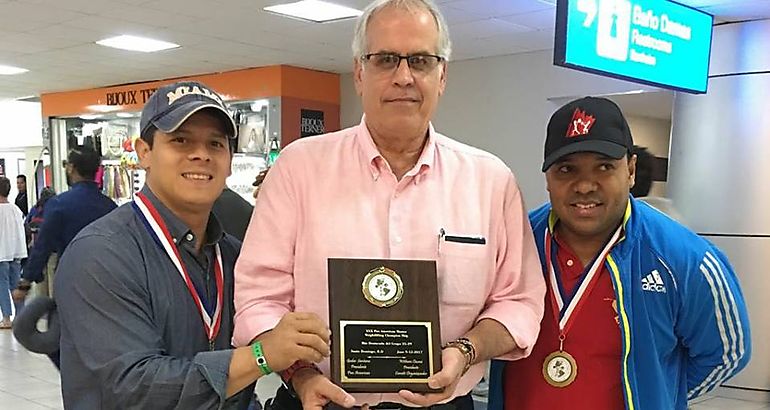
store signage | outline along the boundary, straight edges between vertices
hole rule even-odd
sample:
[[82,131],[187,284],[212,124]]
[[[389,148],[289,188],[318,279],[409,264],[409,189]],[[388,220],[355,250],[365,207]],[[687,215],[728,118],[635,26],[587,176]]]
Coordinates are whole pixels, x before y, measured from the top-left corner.
[[121,106],[128,105],[143,104],[147,101],[157,88],[145,88],[147,89],[127,90],[126,91],[110,92],[106,93],[106,105],[113,106]]
[[707,88],[713,17],[707,13],[667,0],[558,0],[557,7],[554,64],[642,83],[694,93],[705,93]]
[[304,137],[322,134],[325,133],[324,116],[324,112],[315,110],[301,109],[301,120],[300,129],[301,133],[300,137]]

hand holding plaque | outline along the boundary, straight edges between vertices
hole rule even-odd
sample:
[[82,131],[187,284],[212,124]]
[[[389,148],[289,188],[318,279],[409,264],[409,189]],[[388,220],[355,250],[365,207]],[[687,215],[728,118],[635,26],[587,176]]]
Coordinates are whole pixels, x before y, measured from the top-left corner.
[[412,260],[328,259],[330,324],[333,337],[332,346],[331,379],[346,390],[353,392],[397,392],[401,390],[424,392],[435,391],[427,385],[428,378],[439,371],[441,356],[437,282],[435,261]]

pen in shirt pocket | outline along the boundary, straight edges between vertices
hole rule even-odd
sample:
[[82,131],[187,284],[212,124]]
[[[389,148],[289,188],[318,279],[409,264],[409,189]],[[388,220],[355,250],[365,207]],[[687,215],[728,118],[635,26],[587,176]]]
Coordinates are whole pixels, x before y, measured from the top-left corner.
[[448,234],[444,228],[439,229],[438,242],[439,252],[440,250],[442,240],[448,242],[462,243],[466,244],[485,245],[487,240],[482,236],[472,236],[452,234]]

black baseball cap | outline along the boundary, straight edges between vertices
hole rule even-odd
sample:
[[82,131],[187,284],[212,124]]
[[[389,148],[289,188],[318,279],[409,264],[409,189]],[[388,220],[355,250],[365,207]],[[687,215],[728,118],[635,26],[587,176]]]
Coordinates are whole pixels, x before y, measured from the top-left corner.
[[157,89],[149,99],[143,108],[140,121],[140,134],[141,138],[148,138],[146,134],[153,126],[164,133],[170,133],[176,130],[192,115],[204,109],[211,109],[221,116],[227,128],[226,132],[229,137],[235,138],[237,134],[237,127],[220,96],[208,87],[199,82],[185,81],[170,84]]
[[544,153],[543,172],[561,158],[567,155],[579,152],[593,152],[605,155],[611,158],[618,159],[631,152],[634,144],[628,124],[619,107],[609,99],[594,97],[585,97],[573,101],[559,108],[551,117],[548,124]]

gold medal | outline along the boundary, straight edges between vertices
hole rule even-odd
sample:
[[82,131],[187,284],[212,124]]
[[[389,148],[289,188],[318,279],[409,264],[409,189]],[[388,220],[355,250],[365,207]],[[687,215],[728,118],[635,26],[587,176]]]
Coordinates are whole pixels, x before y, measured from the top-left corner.
[[562,388],[568,386],[573,383],[577,375],[577,364],[573,356],[564,351],[555,351],[545,358],[542,371],[545,379],[551,386]]
[[385,267],[380,267],[370,271],[365,277],[362,284],[362,291],[367,301],[374,305],[382,308],[386,308],[394,305],[400,301],[404,292],[404,285],[399,275],[394,271]]

